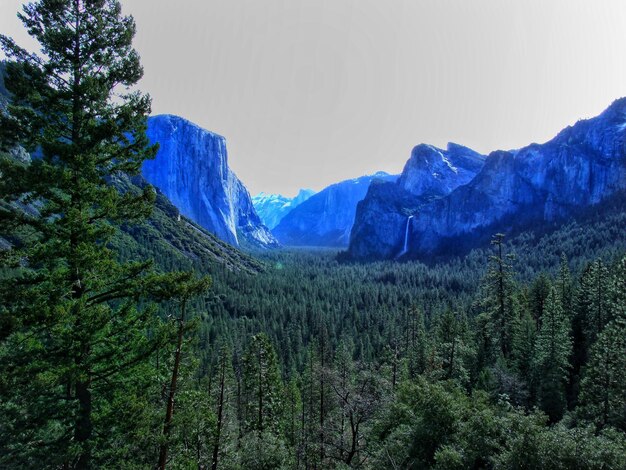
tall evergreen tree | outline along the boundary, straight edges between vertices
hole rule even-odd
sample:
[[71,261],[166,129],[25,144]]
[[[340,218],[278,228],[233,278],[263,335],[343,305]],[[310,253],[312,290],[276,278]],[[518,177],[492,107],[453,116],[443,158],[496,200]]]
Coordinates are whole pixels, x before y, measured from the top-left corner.
[[520,320],[517,324],[514,332],[512,357],[513,357],[516,372],[519,374],[520,378],[524,380],[528,386],[529,389],[532,393],[534,380],[533,371],[534,373],[533,363],[535,352],[535,344],[537,333],[535,320],[528,311],[524,311]]
[[423,311],[419,308],[415,307],[411,307],[408,312],[407,326],[405,334],[406,334],[406,357],[409,376],[413,378],[425,372],[427,368],[429,348],[429,342],[427,337]]
[[504,358],[508,358],[511,351],[512,332],[514,323],[513,292],[514,284],[512,266],[513,255],[504,253],[504,235],[500,233],[493,236],[491,243],[495,248],[495,254],[489,257],[489,265],[484,283],[485,291],[483,301],[485,309],[491,316],[495,337],[501,353]]
[[132,88],[143,75],[138,55],[131,47],[136,28],[132,17],[123,16],[117,0],[42,0],[26,4],[19,16],[28,31],[41,45],[41,55],[29,53],[6,36],[0,36],[0,42],[9,59],[6,85],[12,96],[7,111],[0,116],[0,143],[5,150],[19,144],[37,155],[29,164],[5,158],[0,166],[1,233],[14,244],[1,260],[12,271],[1,292],[5,317],[0,348],[2,375],[9,378],[1,390],[3,404],[11,403],[22,412],[6,415],[16,440],[4,451],[5,460],[31,467],[48,466],[91,468],[113,433],[104,427],[115,412],[107,403],[141,384],[139,373],[145,369],[146,359],[164,338],[154,324],[154,309],[138,301],[151,284],[150,262],[121,264],[109,246],[118,222],[133,223],[149,214],[156,194],[150,186],[141,191],[127,185],[121,190],[122,175],[137,175],[144,160],[155,156],[156,146],[149,146],[145,132],[151,99]]
[[436,327],[436,340],[434,348],[435,352],[435,368],[432,373],[436,378],[444,380],[456,379],[460,384],[466,384],[469,379],[469,373],[466,365],[471,351],[468,344],[467,333],[467,326],[465,318],[452,311],[451,309],[447,309],[441,316]]
[[626,430],[626,304],[626,257],[617,264],[615,273],[610,284],[610,306],[612,310],[611,315],[614,319],[606,326],[598,336],[590,351],[590,358],[584,369],[580,395],[580,408],[582,416],[595,422],[599,428],[610,425]]
[[596,260],[588,266],[581,278],[580,285],[578,292],[578,315],[581,323],[587,350],[605,326],[612,319],[612,312],[610,304],[610,288],[609,284],[610,280],[609,271],[605,264],[600,260]]
[[563,253],[560,260],[558,275],[555,284],[557,291],[564,313],[571,319],[574,315],[574,299],[573,284],[567,256]]
[[620,428],[626,432],[626,318],[619,317],[612,321],[600,334],[591,349],[589,362],[585,368],[581,384],[580,401],[579,405],[582,417],[594,422],[600,428],[610,425]]
[[172,283],[160,283],[157,290],[167,295],[174,295],[180,303],[179,314],[175,317],[176,341],[169,385],[167,389],[166,409],[164,421],[162,441],[160,445],[157,469],[165,470],[168,459],[168,449],[174,413],[175,398],[178,391],[178,386],[183,350],[184,339],[187,332],[189,319],[187,309],[189,301],[194,297],[206,291],[209,287],[211,282],[210,278],[194,279],[190,273],[183,273],[182,276],[172,277]]
[[561,418],[566,408],[565,391],[566,380],[568,376],[569,358],[571,353],[570,324],[563,311],[556,292],[553,287],[548,296],[540,328],[537,335],[535,351],[535,373],[539,378],[539,396],[541,407],[548,415],[553,422]]
[[226,347],[221,347],[219,353],[216,373],[212,381],[211,396],[216,422],[211,458],[211,470],[217,470],[221,468],[231,468],[234,460],[235,448],[237,437],[236,428],[235,401],[236,389],[230,353]]
[[536,322],[537,328],[540,326],[542,317],[545,309],[547,298],[551,289],[551,279],[544,273],[540,273],[533,282],[530,289],[529,296],[531,313]]
[[281,399],[283,387],[275,351],[268,337],[263,333],[253,336],[243,358],[242,395],[242,406],[245,431],[257,431],[262,432],[266,431],[278,434],[281,420],[282,406]]

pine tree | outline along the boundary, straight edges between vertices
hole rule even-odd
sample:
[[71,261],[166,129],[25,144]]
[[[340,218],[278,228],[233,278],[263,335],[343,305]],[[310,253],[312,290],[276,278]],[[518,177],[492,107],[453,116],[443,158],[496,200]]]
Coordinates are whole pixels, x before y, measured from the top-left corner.
[[321,441],[323,435],[320,429],[320,422],[324,419],[319,416],[322,409],[320,405],[322,393],[320,387],[323,382],[320,378],[323,372],[321,364],[321,360],[319,356],[321,349],[317,341],[313,341],[309,344],[308,352],[302,379],[302,400],[303,404],[302,419],[302,456],[303,464],[308,468],[318,468],[322,465],[321,458],[323,445]]
[[301,433],[302,399],[296,373],[292,371],[292,379],[285,385],[284,396],[285,412],[283,418],[283,422],[282,429],[288,445],[297,452],[297,448],[300,439]]
[[615,268],[610,287],[610,300],[611,316],[614,318],[626,318],[626,257],[623,257],[617,264]]
[[616,271],[610,284],[610,294],[613,320],[604,328],[591,348],[589,361],[585,367],[581,384],[580,403],[580,411],[582,416],[594,422],[600,428],[610,425],[626,430],[626,308],[624,302],[626,298],[626,257],[618,263]]
[[194,279],[192,274],[188,273],[183,274],[171,279],[171,283],[161,282],[158,287],[158,293],[175,296],[178,300],[180,305],[179,315],[174,319],[176,331],[176,342],[169,386],[167,392],[166,411],[163,426],[162,441],[160,447],[157,468],[161,470],[165,470],[168,459],[168,448],[172,427],[175,399],[177,391],[183,352],[183,345],[189,319],[187,309],[189,301],[194,297],[205,292],[210,286],[211,278]]
[[612,319],[612,312],[610,303],[609,270],[601,260],[597,260],[589,265],[583,274],[578,292],[578,315],[580,319],[585,340],[587,350],[608,322]]
[[281,419],[282,407],[281,398],[283,387],[275,351],[268,337],[261,333],[252,337],[251,341],[243,357],[242,396],[242,405],[244,425],[244,431],[270,432],[278,435]]
[[4,314],[0,363],[8,383],[2,389],[2,403],[22,412],[6,416],[15,438],[3,458],[31,467],[44,465],[85,468],[94,466],[99,454],[107,448],[105,441],[120,437],[104,428],[117,412],[106,404],[141,389],[148,356],[165,341],[149,303],[139,301],[155,280],[150,274],[151,262],[121,263],[109,246],[119,222],[132,223],[150,214],[156,192],[148,186],[141,190],[124,183],[124,175],[137,175],[144,160],[155,156],[156,146],[149,146],[145,132],[151,99],[132,89],[142,75],[138,54],[131,48],[135,29],[133,18],[122,16],[118,0],[42,0],[25,5],[19,16],[28,31],[41,45],[41,56],[27,52],[6,36],[0,36],[0,42],[8,58],[6,85],[12,96],[6,113],[0,115],[0,144],[4,150],[20,145],[37,154],[30,163],[5,158],[0,164],[1,235],[13,242],[13,248],[1,258],[4,266],[10,270],[10,279],[3,282],[2,299]]
[[546,301],[551,289],[551,282],[549,277],[545,273],[541,273],[535,279],[530,289],[530,306],[532,315],[536,322],[537,328],[539,328],[545,308]]
[[448,380],[453,379],[457,380],[464,385],[469,381],[469,373],[466,366],[470,354],[470,350],[467,339],[467,326],[465,318],[455,313],[450,309],[447,309],[441,316],[436,327],[436,341],[434,346],[435,352],[436,369],[432,372],[437,379]]
[[566,380],[568,376],[569,362],[571,351],[570,327],[569,322],[562,310],[561,305],[554,287],[548,296],[540,328],[537,335],[535,350],[535,373],[539,379],[539,396],[541,407],[548,415],[553,422],[561,418],[566,408],[565,391]]
[[514,285],[511,261],[513,256],[504,254],[504,235],[499,233],[493,236],[491,243],[496,248],[496,254],[489,257],[489,265],[486,277],[484,281],[485,296],[483,300],[486,311],[491,317],[496,340],[502,355],[506,360],[509,356],[511,351],[511,345],[514,315],[512,297]]
[[411,307],[408,312],[408,316],[406,332],[406,355],[408,364],[409,377],[414,378],[427,370],[428,354],[430,346],[426,332],[423,311],[416,307]]
[[626,431],[626,318],[619,318],[612,321],[600,334],[591,349],[589,362],[584,369],[583,378],[581,382],[581,391],[579,400],[580,412],[583,417],[594,422],[600,429],[608,425],[612,425]]
[[568,260],[565,254],[563,253],[560,260],[559,270],[555,285],[565,315],[572,319],[574,313],[573,285]]
[[227,348],[223,346],[220,350],[218,358],[216,374],[212,382],[213,386],[211,392],[211,396],[216,420],[215,433],[213,437],[213,443],[211,461],[211,469],[215,470],[229,466],[223,464],[234,461],[234,447],[237,437],[236,431],[237,427],[235,412],[235,401],[236,389],[232,365],[231,356]]
[[515,364],[515,369],[519,375],[526,383],[532,392],[535,377],[533,377],[533,361],[535,353],[535,345],[537,332],[535,320],[529,311],[524,311],[521,318],[514,331],[512,356]]

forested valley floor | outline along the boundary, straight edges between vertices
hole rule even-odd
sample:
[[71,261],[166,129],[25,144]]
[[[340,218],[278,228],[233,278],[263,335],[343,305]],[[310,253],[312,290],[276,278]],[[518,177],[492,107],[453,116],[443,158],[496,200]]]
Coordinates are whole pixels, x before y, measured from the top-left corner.
[[337,249],[291,249],[256,254],[262,266],[257,274],[205,265],[215,282],[208,294],[193,301],[196,321],[185,355],[186,375],[179,393],[189,401],[178,404],[176,437],[172,441],[178,461],[193,465],[209,457],[212,445],[225,468],[345,468],[622,468],[626,463],[625,417],[626,377],[626,303],[625,216],[617,203],[615,209],[569,221],[552,231],[519,233],[509,239],[495,235],[492,244],[462,257],[430,264],[419,262],[343,263]]

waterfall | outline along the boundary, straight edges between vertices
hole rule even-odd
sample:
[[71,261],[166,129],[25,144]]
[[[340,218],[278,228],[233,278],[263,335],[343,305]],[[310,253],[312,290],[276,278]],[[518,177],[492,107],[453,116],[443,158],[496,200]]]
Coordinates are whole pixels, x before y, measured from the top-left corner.
[[395,258],[399,258],[408,252],[409,231],[410,227],[410,222],[414,215],[410,215],[407,219],[405,230],[404,242],[402,251]]

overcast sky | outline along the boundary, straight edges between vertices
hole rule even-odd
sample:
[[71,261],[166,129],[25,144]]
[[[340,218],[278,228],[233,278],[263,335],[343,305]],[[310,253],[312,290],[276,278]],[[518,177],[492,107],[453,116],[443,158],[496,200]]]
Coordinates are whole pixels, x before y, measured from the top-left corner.
[[[379,171],[400,172],[414,145],[424,141],[441,147],[451,140],[484,152],[545,141],[566,125],[601,112],[613,99],[626,95],[626,0],[122,0],[124,11],[134,15],[138,29],[135,45],[141,55],[146,74],[140,87],[153,96],[153,113],[179,114],[227,138],[231,166],[253,194],[262,191],[292,195],[301,187],[320,189],[333,182]],[[15,14],[22,1],[0,0],[0,31],[27,42]]]

